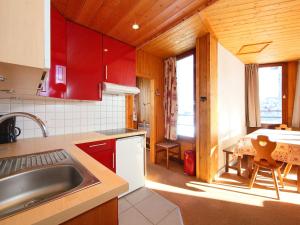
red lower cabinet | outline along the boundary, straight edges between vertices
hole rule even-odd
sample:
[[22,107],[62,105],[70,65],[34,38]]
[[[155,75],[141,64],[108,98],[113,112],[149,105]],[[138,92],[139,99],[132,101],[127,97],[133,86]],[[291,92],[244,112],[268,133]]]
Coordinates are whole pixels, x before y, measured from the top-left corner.
[[77,144],[76,146],[78,147],[89,155],[96,160],[114,172],[116,172],[116,162],[115,139],[111,139],[111,140],[100,141],[92,142]]

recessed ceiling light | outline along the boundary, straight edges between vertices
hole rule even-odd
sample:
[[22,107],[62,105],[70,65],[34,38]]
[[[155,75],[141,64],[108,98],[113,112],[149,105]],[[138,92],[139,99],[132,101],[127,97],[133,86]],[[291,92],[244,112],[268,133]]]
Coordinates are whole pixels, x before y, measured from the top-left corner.
[[140,28],[139,24],[135,23],[132,25],[132,29],[137,30]]

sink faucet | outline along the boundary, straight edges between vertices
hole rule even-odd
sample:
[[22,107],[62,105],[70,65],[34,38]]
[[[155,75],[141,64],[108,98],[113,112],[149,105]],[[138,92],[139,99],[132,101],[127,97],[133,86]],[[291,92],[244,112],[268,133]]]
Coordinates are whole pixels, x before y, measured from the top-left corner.
[[25,117],[31,119],[37,123],[41,129],[43,133],[43,136],[46,137],[48,136],[48,133],[47,128],[44,122],[38,117],[32,114],[23,112],[12,112],[1,116],[0,119],[0,124],[7,119],[11,118],[12,117],[20,116],[21,117]]

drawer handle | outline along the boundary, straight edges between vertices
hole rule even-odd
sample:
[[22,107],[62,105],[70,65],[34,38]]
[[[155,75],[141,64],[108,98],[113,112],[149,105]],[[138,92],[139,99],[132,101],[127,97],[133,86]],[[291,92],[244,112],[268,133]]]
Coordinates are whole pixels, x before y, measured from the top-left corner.
[[113,168],[115,168],[115,153],[113,153]]
[[105,80],[109,79],[108,78],[108,67],[109,66],[105,65]]
[[98,144],[90,145],[89,148],[98,147],[99,146],[103,146],[107,144],[108,143],[102,143]]

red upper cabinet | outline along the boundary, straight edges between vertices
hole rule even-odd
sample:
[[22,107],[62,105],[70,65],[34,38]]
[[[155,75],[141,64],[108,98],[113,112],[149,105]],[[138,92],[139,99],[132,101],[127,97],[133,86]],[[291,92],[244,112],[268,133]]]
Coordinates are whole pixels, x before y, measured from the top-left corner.
[[136,55],[136,49],[131,46],[109,37],[103,34],[103,53],[104,81],[121,85],[136,86],[136,71],[135,67]]
[[101,82],[103,81],[102,70],[102,35],[96,32],[74,23],[68,21],[67,24],[67,93],[67,99],[90,100],[101,100]]
[[66,21],[64,17],[59,13],[55,7],[51,6],[51,66],[48,77],[45,82],[42,89],[39,94],[42,96],[52,97],[59,98],[64,98],[66,90],[66,67],[67,63],[66,30]]

